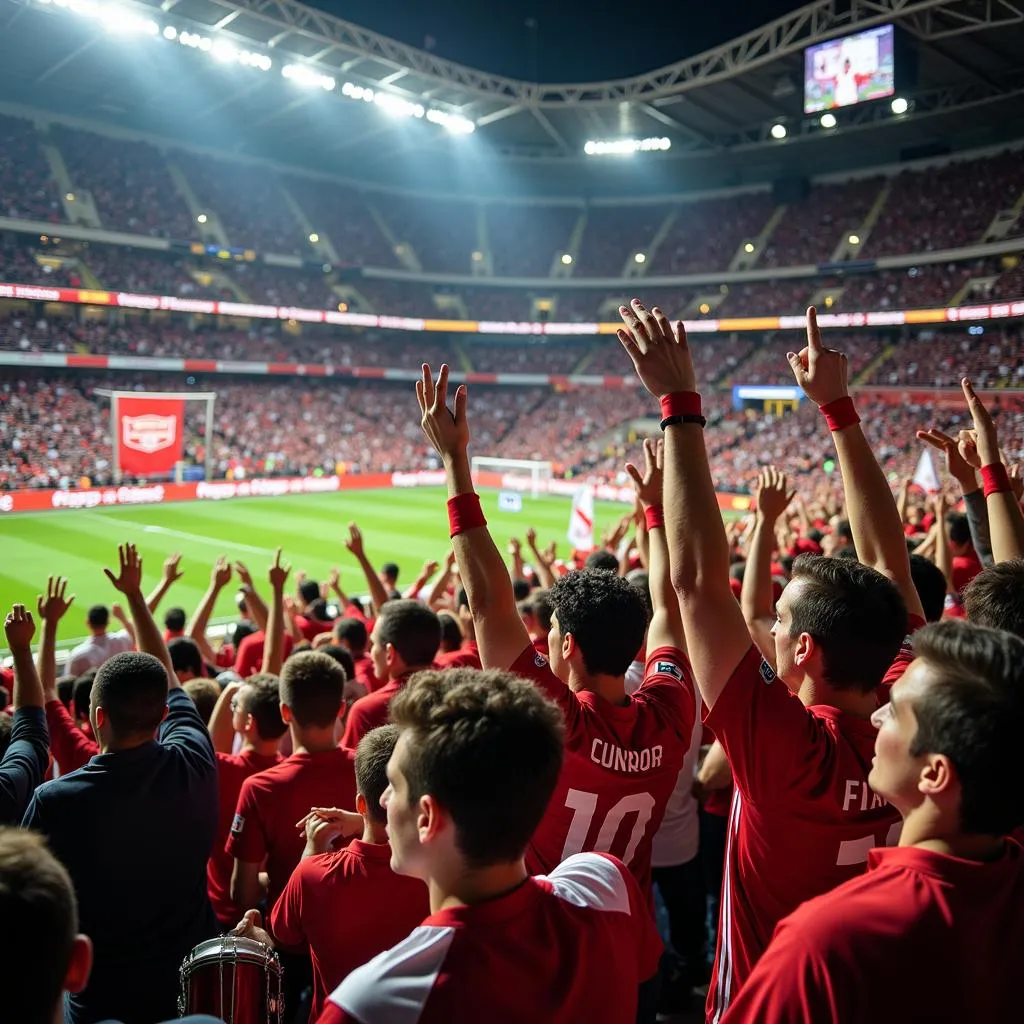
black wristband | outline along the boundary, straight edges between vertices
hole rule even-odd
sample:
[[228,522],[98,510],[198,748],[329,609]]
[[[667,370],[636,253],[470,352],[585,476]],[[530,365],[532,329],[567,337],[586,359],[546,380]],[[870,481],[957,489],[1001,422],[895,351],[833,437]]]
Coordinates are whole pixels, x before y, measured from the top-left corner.
[[702,428],[706,426],[706,417],[699,415],[676,415],[667,417],[660,422],[660,427],[663,430],[672,425],[694,423],[699,424]]

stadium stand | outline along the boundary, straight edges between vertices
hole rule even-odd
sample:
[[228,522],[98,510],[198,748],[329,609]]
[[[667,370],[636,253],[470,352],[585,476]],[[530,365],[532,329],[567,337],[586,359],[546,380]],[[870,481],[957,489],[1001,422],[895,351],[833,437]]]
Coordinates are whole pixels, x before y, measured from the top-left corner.
[[0,114],[0,210],[9,218],[38,220],[56,223],[64,220],[58,192],[33,124],[25,119]]

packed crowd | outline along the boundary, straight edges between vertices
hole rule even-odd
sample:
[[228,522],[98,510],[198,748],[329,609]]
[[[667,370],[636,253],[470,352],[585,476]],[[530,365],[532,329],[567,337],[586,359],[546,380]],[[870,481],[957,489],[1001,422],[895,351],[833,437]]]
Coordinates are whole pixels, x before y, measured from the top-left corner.
[[[712,1024],[1014,1020],[1024,952],[1024,798],[1012,779],[1024,717],[1024,511],[1010,420],[965,383],[954,425],[940,426],[850,398],[845,354],[826,346],[813,319],[789,369],[807,399],[789,423],[835,447],[834,477],[813,466],[796,478],[762,460],[754,514],[726,525],[712,487],[726,450],[704,432],[706,407],[681,330],[636,300],[623,309],[619,339],[642,384],[634,397],[663,430],[626,469],[637,504],[605,538],[584,537],[564,563],[531,529],[502,553],[492,539],[470,476],[470,451],[493,431],[494,402],[466,398],[425,365],[402,441],[430,454],[447,476],[450,552],[400,589],[397,565],[371,563],[360,527],[350,523],[344,546],[362,573],[367,597],[344,593],[338,571],[318,582],[293,569],[278,550],[264,577],[224,552],[197,607],[156,612],[184,571],[202,571],[172,555],[147,596],[137,547],[123,543],[107,575],[116,604],[87,610],[88,635],[57,672],[56,637],[76,583],[51,574],[34,606],[14,605],[3,623],[13,661],[0,778],[0,907],[8,931],[6,1011],[19,1022],[154,1024],[185,1013],[190,1024],[233,1019],[235,1000],[255,1001],[262,1019],[315,1024],[545,1020],[648,1024],[705,1003]],[[937,492],[892,491],[878,437],[914,432],[943,468]],[[237,578],[239,619],[224,643],[208,635],[212,609]],[[290,419],[329,417],[323,394]],[[240,952],[258,969],[235,976]],[[543,402],[528,413],[545,430]],[[409,385],[390,404],[412,403]]]

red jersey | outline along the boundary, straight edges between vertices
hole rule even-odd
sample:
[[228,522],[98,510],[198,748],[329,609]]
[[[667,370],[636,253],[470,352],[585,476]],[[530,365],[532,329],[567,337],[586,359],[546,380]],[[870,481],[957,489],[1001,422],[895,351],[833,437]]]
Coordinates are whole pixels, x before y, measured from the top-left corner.
[[333,626],[333,622],[325,622],[314,617],[297,614],[295,617],[295,623],[305,639],[311,642],[320,634],[331,631]]
[[389,706],[392,698],[402,687],[407,677],[403,676],[398,679],[391,680],[375,691],[369,693],[353,704],[348,714],[345,730],[342,740],[342,746],[355,750],[363,736],[373,729],[389,723]]
[[315,806],[353,807],[355,803],[354,751],[339,747],[318,753],[296,752],[278,764],[243,780],[235,814],[225,848],[230,857],[248,863],[262,863],[265,859],[269,882],[267,904],[272,907],[282,892],[305,847],[305,839],[295,825]]
[[764,951],[776,924],[804,901],[825,892],[863,872],[871,848],[897,843],[902,823],[897,811],[867,786],[877,731],[871,723],[828,706],[805,707],[752,646],[705,717],[729,758],[735,787],[728,822],[716,959],[707,1002],[708,1022],[716,1024]]
[[398,1020],[406,1024],[450,1024],[454,1021],[486,1020],[490,1024],[520,1024],[525,1021],[564,1024],[592,1021],[604,1024],[633,1024],[636,1018],[638,986],[657,972],[662,945],[638,885],[618,861],[600,854],[581,854],[562,863],[547,877],[530,878],[508,895],[472,906],[459,906],[430,915],[404,941],[352,972],[330,997],[319,1024],[387,1024]]
[[535,682],[561,708],[565,721],[565,757],[559,780],[544,817],[527,848],[526,863],[532,874],[549,871],[569,856],[586,851],[608,852],[619,858],[632,871],[646,896],[651,897],[651,846],[690,745],[696,716],[696,704],[689,662],[682,650],[665,646],[649,654],[642,683],[625,706],[615,706],[590,691],[573,692],[553,674],[547,662],[530,645],[509,670]]
[[100,753],[98,745],[92,738],[80,729],[65,706],[58,699],[46,703],[45,708],[51,753],[56,761],[61,775],[66,775],[85,765],[94,756]]
[[799,1022],[858,1024],[906,1024],[911,1021],[1008,1021],[1021,1018],[1020,976],[1024,963],[1024,850],[1008,839],[1002,858],[985,864],[914,847],[870,851],[866,873],[806,903],[779,924],[768,948],[723,1019],[728,1024]]
[[225,850],[243,781],[250,776],[273,766],[281,760],[280,754],[269,758],[249,750],[236,755],[217,752],[219,803],[218,827],[214,844],[207,866],[207,885],[210,902],[221,925],[233,927],[239,921],[244,908],[239,908],[230,895],[230,883],[235,859]]
[[309,1019],[315,1021],[323,1011],[328,995],[355,969],[405,939],[430,912],[428,890],[423,881],[391,872],[391,845],[367,843],[356,838],[343,850],[302,858],[270,914],[270,928],[276,939],[286,946],[311,948],[315,991]]
[[[257,673],[261,670],[266,639],[264,630],[260,630],[245,637],[238,646],[234,667],[234,671],[244,680]],[[294,641],[290,634],[285,633],[283,651],[285,659],[289,656],[294,645]]]
[[954,588],[960,594],[966,587],[982,570],[982,566],[976,554],[972,551],[967,555],[958,555],[952,557],[951,569]]
[[364,686],[369,694],[381,689],[385,685],[385,681],[380,680],[374,673],[372,658],[364,654],[361,658],[354,659],[356,680]]
[[439,669],[462,668],[482,669],[482,664],[477,643],[473,641],[464,641],[460,648],[454,651],[438,654],[435,659],[435,664]]

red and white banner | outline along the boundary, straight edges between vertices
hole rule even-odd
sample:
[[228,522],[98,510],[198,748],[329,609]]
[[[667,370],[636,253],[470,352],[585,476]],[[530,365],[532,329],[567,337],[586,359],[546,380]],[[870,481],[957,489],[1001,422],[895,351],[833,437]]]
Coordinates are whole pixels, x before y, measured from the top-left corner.
[[184,400],[179,398],[161,398],[148,395],[137,397],[117,397],[115,406],[117,418],[116,435],[118,467],[123,474],[131,476],[167,475],[182,458],[184,426]]

